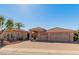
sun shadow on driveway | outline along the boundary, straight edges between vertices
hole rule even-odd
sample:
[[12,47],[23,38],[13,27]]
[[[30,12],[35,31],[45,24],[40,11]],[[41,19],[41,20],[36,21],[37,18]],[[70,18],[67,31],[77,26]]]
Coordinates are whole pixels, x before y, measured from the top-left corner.
[[3,45],[0,45],[0,49],[8,45],[18,44],[23,42],[25,41],[4,41]]

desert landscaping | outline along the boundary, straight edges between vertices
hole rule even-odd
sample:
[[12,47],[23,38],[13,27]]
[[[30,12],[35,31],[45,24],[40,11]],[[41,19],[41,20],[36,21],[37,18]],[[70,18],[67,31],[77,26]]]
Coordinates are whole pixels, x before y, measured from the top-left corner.
[[23,29],[20,28],[24,27],[24,24],[20,22],[15,22],[14,20],[7,18],[6,20],[4,16],[0,16],[0,54],[3,55],[9,55],[7,54],[12,55],[12,54],[15,55],[24,55],[33,54],[31,55],[37,54],[35,55],[42,54],[40,55],[47,54],[45,55],[50,54],[55,54],[53,55],[58,54],[79,54],[79,30],[65,29],[66,28],[56,27],[48,29],[46,29],[41,27],[37,27],[29,29],[27,31]]
[[77,43],[66,43],[52,42],[36,42],[26,41],[22,41],[24,42],[19,42],[14,44],[10,44],[0,48],[0,54],[3,55],[15,55],[13,54],[18,55],[36,55],[34,54],[39,55],[44,55],[42,54],[47,55],[56,55],[54,54],[58,55],[57,54],[63,55],[61,54],[65,55],[63,54],[69,54],[67,55],[72,54],[79,54],[79,44]]

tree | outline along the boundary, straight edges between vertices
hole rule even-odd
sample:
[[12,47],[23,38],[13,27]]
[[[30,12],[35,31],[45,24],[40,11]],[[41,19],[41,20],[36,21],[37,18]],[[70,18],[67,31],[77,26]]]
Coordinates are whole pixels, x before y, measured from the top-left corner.
[[2,37],[3,29],[3,28],[5,20],[4,16],[0,16],[0,27],[1,31],[0,36],[1,47],[3,45],[4,39],[2,38],[3,36]]
[[19,22],[15,24],[16,28],[21,29],[21,27],[25,27],[23,26],[25,25],[20,22]]
[[6,27],[6,29],[10,29],[14,28],[14,21],[12,19],[8,19],[5,25]]
[[5,31],[5,29],[3,30],[2,31],[0,35],[0,39],[1,43],[0,41],[2,47],[4,44],[4,35],[3,35]]
[[[5,24],[7,30],[9,30],[9,31],[13,29],[14,27],[14,21],[12,19],[8,19]],[[11,34],[10,33],[10,35],[11,35]]]
[[2,30],[4,23],[5,19],[4,16],[0,16],[0,26],[1,30]]
[[[8,29],[12,29],[14,25],[14,24],[13,20],[10,19],[9,18],[5,24],[6,28]],[[3,46],[5,38],[4,37],[6,30],[7,29],[2,29],[0,35],[0,40],[1,46]],[[0,23],[1,28],[2,27],[3,27],[4,23],[2,20]],[[5,18],[0,18],[0,19],[4,19]],[[1,26],[1,25],[2,25],[3,26]]]

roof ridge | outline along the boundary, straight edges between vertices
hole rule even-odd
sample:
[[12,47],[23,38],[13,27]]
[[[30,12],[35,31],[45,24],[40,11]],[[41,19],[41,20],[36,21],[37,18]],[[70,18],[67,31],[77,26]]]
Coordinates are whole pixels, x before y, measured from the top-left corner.
[[56,28],[49,29],[48,32],[53,31],[74,31],[76,30],[68,29],[58,27],[54,27]]
[[47,30],[41,27],[36,27],[34,28],[28,30],[30,30],[41,31],[45,31]]

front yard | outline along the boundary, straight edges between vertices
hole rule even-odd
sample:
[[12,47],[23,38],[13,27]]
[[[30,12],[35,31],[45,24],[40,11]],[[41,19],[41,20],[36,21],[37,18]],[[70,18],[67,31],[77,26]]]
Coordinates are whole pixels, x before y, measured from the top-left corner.
[[36,42],[26,41],[22,41],[24,42],[20,42],[15,44],[7,45],[1,48],[0,50],[0,54],[33,54],[31,55],[38,54],[79,54],[79,44],[69,43],[61,43],[51,42],[53,43],[45,42]]

